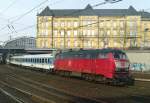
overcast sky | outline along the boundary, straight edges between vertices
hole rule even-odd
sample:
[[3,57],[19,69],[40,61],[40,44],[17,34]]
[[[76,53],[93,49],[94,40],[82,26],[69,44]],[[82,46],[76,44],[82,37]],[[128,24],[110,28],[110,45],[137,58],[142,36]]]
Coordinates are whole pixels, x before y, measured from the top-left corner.
[[[35,37],[36,35],[36,26],[31,26],[32,25],[36,24],[36,14],[42,10],[47,6],[48,6],[52,9],[83,9],[88,4],[94,5],[104,1],[105,0],[50,0],[34,10],[30,13],[19,20],[15,21],[16,22],[10,23],[10,22],[16,19],[16,18],[14,17],[19,16],[27,12],[41,3],[46,0],[0,0],[0,41],[5,41],[10,39],[10,34],[12,38],[14,38],[24,36],[30,36]],[[113,4],[107,4],[99,6],[96,8],[103,9],[126,9],[131,5],[137,10],[143,10],[143,9],[150,12],[150,0],[123,0],[123,1]],[[21,29],[25,28],[27,27],[30,29],[27,29],[23,31]],[[30,28],[29,26],[30,26],[32,27]],[[17,31],[20,30],[22,31]],[[9,24],[9,27],[8,25]]]

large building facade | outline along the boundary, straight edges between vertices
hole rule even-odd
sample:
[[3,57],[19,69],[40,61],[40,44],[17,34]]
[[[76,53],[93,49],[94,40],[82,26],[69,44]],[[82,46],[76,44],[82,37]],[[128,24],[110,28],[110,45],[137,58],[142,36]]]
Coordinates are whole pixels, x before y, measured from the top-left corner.
[[41,13],[37,15],[37,33],[36,44],[37,48],[57,48],[61,49],[70,48],[98,48],[113,47],[122,48],[137,47],[150,46],[150,35],[149,31],[150,27],[150,14],[147,12],[140,12],[136,11],[131,5],[128,9],[94,9],[89,5],[87,5],[85,9],[67,9],[63,10],[57,9],[49,9],[49,7],[46,7]]

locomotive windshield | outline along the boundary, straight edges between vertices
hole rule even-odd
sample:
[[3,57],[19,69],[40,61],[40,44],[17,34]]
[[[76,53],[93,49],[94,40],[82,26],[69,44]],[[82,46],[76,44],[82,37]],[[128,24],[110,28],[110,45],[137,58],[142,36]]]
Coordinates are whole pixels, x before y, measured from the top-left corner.
[[125,53],[121,52],[113,52],[113,55],[115,59],[128,59],[127,55]]

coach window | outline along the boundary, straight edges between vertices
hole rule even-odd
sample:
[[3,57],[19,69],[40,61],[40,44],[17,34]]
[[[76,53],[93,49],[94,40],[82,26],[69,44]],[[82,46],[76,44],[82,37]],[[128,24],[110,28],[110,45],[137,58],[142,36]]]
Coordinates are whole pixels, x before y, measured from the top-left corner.
[[34,61],[36,64],[37,60],[36,62],[37,59],[35,57]]
[[51,64],[51,61],[49,57],[48,59],[48,63]]
[[36,64],[37,60],[35,57],[35,62]]
[[32,60],[32,63],[34,63],[34,57]]
[[47,58],[45,58],[45,64],[47,64]]
[[42,63],[44,63],[44,57],[42,60]]
[[39,63],[42,63],[42,60],[41,57]]
[[38,64],[40,60],[37,58],[37,62]]

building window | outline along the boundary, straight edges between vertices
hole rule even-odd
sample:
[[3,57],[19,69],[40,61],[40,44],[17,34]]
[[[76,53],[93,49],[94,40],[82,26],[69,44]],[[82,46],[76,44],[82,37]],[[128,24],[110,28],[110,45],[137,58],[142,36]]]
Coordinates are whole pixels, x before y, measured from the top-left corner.
[[88,30],[87,33],[87,34],[89,37],[91,33],[90,32],[92,31]]
[[70,47],[70,40],[68,40],[67,45],[67,47]]
[[87,21],[87,26],[92,26],[91,23],[91,21]]
[[108,30],[107,33],[107,35],[110,35],[110,30]]
[[64,36],[64,30],[61,31],[61,36]]
[[107,27],[110,27],[110,22],[107,22]]
[[104,43],[102,42],[100,43],[101,47],[104,47]]
[[58,34],[57,30],[54,30],[54,36],[57,36],[57,32]]
[[136,31],[130,31],[130,35],[132,36],[136,36]]
[[67,31],[67,35],[70,36],[71,34],[71,32],[69,31]]
[[48,35],[48,31],[47,29],[45,35]]
[[124,35],[124,31],[122,29],[120,32],[121,37],[122,36]]
[[64,47],[64,42],[62,41],[60,41],[60,47]]
[[77,30],[74,30],[74,36],[77,36]]
[[61,27],[64,27],[65,25],[65,23],[63,22],[61,22]]
[[57,41],[55,39],[54,43],[54,47],[57,47]]
[[42,49],[44,46],[44,42],[45,41],[41,40],[41,45]]
[[58,23],[56,22],[54,22],[54,27],[57,27],[58,25]]
[[78,43],[76,39],[74,42],[74,46],[77,47],[78,47]]
[[117,42],[115,40],[114,44],[114,47],[117,47]]
[[71,22],[69,20],[68,25],[69,28],[71,26]]
[[115,29],[113,32],[114,37],[115,36],[117,35],[117,31]]
[[42,28],[46,27],[45,26],[43,22],[42,24]]
[[100,35],[104,35],[104,31],[100,31]]
[[49,26],[49,22],[46,22],[46,28],[50,27]]
[[88,23],[86,21],[83,21],[83,26],[84,26]]
[[100,21],[100,27],[103,27],[104,25],[103,21]]
[[86,34],[86,30],[83,30],[83,34],[85,37]]
[[77,27],[78,26],[78,22],[74,22],[74,27]]
[[90,41],[88,41],[87,44],[86,44],[88,48],[91,48],[92,44],[92,42]]
[[116,28],[117,25],[115,21],[113,24],[114,29],[115,28]]
[[96,35],[95,34],[95,31],[93,29],[92,31],[92,36]]
[[45,35],[45,32],[43,28],[42,31],[42,35]]
[[48,48],[48,42],[49,41],[45,40],[45,47]]
[[120,23],[120,27],[123,28],[124,26],[124,24],[122,20]]

